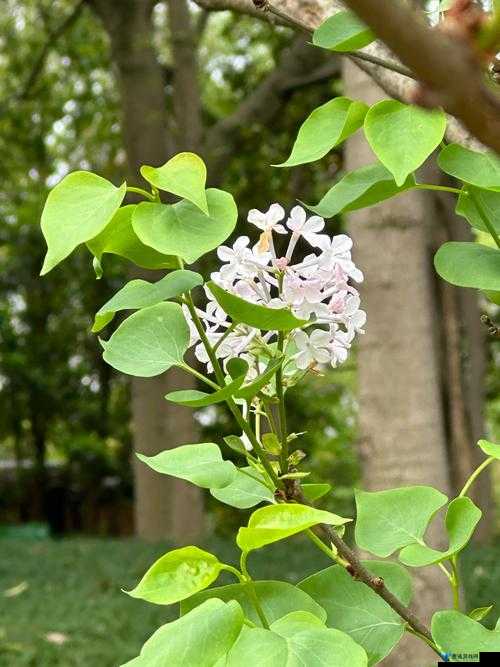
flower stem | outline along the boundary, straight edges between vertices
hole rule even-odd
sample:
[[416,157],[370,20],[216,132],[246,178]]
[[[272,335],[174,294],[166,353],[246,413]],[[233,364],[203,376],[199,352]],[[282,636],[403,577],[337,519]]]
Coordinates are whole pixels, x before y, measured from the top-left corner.
[[[276,375],[276,392],[279,402],[279,412],[280,428],[281,442],[280,465],[281,474],[286,474],[288,471],[288,440],[286,416],[285,397],[283,385],[283,367],[281,364]],[[280,331],[278,334],[278,349],[280,353],[283,353],[284,345],[284,334]]]

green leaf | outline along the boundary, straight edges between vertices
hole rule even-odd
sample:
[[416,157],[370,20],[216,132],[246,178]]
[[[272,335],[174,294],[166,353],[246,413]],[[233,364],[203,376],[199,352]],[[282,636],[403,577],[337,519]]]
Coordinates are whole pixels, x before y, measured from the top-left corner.
[[500,192],[496,192],[489,190],[480,189],[470,185],[466,185],[462,189],[457,202],[456,213],[466,218],[469,223],[477,229],[489,233],[478,211],[472,198],[468,196],[467,192],[472,192],[475,197],[478,201],[484,212],[494,228],[500,235]]
[[145,202],[139,204],[133,214],[132,223],[135,233],[144,244],[163,254],[178,256],[190,264],[225,241],[234,229],[237,219],[237,209],[233,198],[229,193],[215,189],[206,190],[209,211],[209,215],[205,215],[193,204],[184,200],[173,205]]
[[230,484],[235,475],[236,467],[229,461],[223,461],[219,446],[213,443],[202,443],[177,446],[150,457],[137,453],[137,457],[155,471],[178,478],[186,480],[202,488],[220,488]]
[[41,217],[41,226],[48,248],[40,276],[44,275],[64,259],[79,245],[95,237],[109,222],[120,206],[126,193],[126,184],[124,183],[118,188],[104,178],[90,172],[76,171],[65,176],[49,193]]
[[486,618],[491,611],[495,605],[490,605],[488,606],[475,608],[469,612],[468,616],[474,620],[479,622]]
[[414,175],[410,174],[401,186],[397,186],[391,173],[380,162],[371,165],[365,166],[348,173],[329,190],[316,206],[306,205],[309,209],[324,218],[329,218],[341,213],[368,207],[397,195],[415,186]]
[[500,460],[500,445],[490,442],[483,439],[478,441],[478,445],[485,454],[489,457],[493,457]]
[[324,496],[331,491],[331,485],[326,483],[307,483],[301,485],[302,490],[307,500],[313,502],[319,499]]
[[478,243],[470,242],[447,242],[440,247],[434,257],[434,265],[437,272],[442,278],[454,285],[493,291],[500,290],[500,250],[496,248],[491,248]]
[[500,159],[495,155],[491,153],[482,153],[474,151],[457,144],[451,144],[442,149],[438,157],[438,163],[440,168],[446,173],[454,177],[477,187],[496,191],[500,191]]
[[413,567],[422,567],[443,561],[457,554],[467,545],[482,514],[481,510],[467,497],[458,497],[451,502],[448,508],[445,521],[446,529],[449,539],[449,546],[447,550],[442,552],[421,544],[410,544],[401,550],[399,558],[403,564]]
[[151,377],[162,373],[174,365],[182,365],[183,357],[189,345],[189,328],[182,311],[181,306],[175,303],[163,303],[144,308],[128,317],[118,328],[106,343],[103,357],[113,368],[130,375],[142,377]]
[[338,52],[352,51],[360,49],[366,46],[376,39],[372,31],[363,23],[358,18],[355,14],[349,11],[341,11],[326,19],[313,33],[313,44],[319,47]]
[[284,360],[284,356],[277,359],[271,359],[265,370],[252,382],[243,386],[235,393],[235,397],[247,400],[248,401],[258,394],[271,380],[281,366]]
[[208,393],[196,390],[180,390],[171,392],[164,397],[174,403],[194,408],[207,406],[225,401],[232,396],[236,395],[237,391],[243,383],[248,369],[248,364],[245,363],[245,369],[242,374],[224,387],[212,393]]
[[246,457],[248,453],[240,437],[234,435],[230,435],[223,438],[223,439],[230,449],[239,454],[241,454]]
[[289,167],[316,161],[323,157],[333,148],[342,142],[362,126],[368,108],[366,104],[343,97],[337,97],[316,108],[308,117],[301,126],[289,157],[285,162],[272,166],[281,167]]
[[476,621],[457,611],[451,610],[443,610],[435,613],[432,619],[431,627],[432,637],[442,652],[457,653],[465,652],[469,653],[490,652],[500,651],[500,630],[489,630]]
[[208,206],[205,191],[207,172],[204,162],[198,155],[190,152],[183,152],[174,156],[161,167],[142,166],[140,172],[144,179],[157,188],[174,194],[190,201],[208,215]]
[[355,491],[357,510],[357,519],[355,532],[356,542],[360,548],[368,551],[380,557],[388,557],[397,550],[414,542],[422,541],[427,526],[433,516],[447,501],[446,496],[432,487],[420,486],[410,486],[378,492]]
[[280,440],[276,434],[272,432],[268,432],[261,435],[261,441],[263,446],[266,451],[272,454],[279,455],[282,449]]
[[378,158],[394,176],[397,185],[402,186],[410,173],[416,170],[429,156],[442,141],[446,127],[446,117],[443,111],[439,110],[429,111],[416,106],[407,105],[395,100],[384,100],[371,107],[366,116],[364,125],[365,135],[372,149]]
[[[306,593],[292,584],[280,581],[254,581],[254,588],[260,604],[269,623],[272,623],[293,611],[305,611],[316,616],[323,623],[326,619],[326,611]],[[185,614],[208,599],[215,597],[227,602],[231,600],[237,601],[243,609],[246,618],[257,625],[262,624],[249,597],[245,584],[232,584],[227,586],[212,588],[197,594],[181,602],[181,614]]]
[[171,604],[182,600],[206,588],[218,577],[223,565],[215,556],[194,546],[189,546],[171,551],[161,557],[150,567],[136,587],[130,591],[125,591],[132,597],[142,599],[157,604]]
[[[342,566],[334,565],[307,578],[298,585],[327,611],[327,626],[335,628],[348,634],[365,649],[368,655],[368,664],[373,665],[385,658],[399,642],[404,633],[404,622],[388,604],[367,585],[354,579]],[[411,599],[412,589],[411,579],[407,571],[397,563],[367,560],[362,562],[364,566],[377,576],[383,578],[385,585],[403,604],[408,605]]]
[[241,607],[235,602],[225,603],[217,599],[210,599],[184,616],[159,628],[145,643],[138,658],[131,662],[136,667],[194,667],[214,667],[216,662],[226,655],[240,634],[244,619]]
[[245,509],[252,507],[264,501],[270,502],[274,502],[274,494],[265,484],[262,476],[257,473],[252,467],[245,467],[236,470],[235,474],[230,483],[222,488],[215,489],[211,489],[210,494],[219,501],[236,508]]
[[188,270],[178,270],[170,273],[157,282],[153,283],[140,279],[130,281],[99,309],[95,316],[94,324],[92,328],[92,332],[98,332],[108,323],[112,320],[117,311],[132,309],[139,309],[156,304],[184,293],[203,283],[203,276]]
[[162,254],[142,243],[137,236],[132,227],[132,215],[138,205],[127,205],[119,209],[102,232],[88,242],[87,246],[92,254],[101,262],[103,254],[113,254],[124,258],[143,268],[154,269],[176,268],[178,264],[176,257]]
[[261,508],[255,511],[251,516],[248,523],[248,527],[239,528],[236,541],[241,550],[245,552],[257,549],[295,534],[320,523],[337,526],[342,525],[352,520],[325,511],[298,504],[279,504]]
[[296,318],[288,308],[271,308],[261,305],[252,303],[224,290],[215,283],[211,281],[206,284],[216,300],[222,308],[231,318],[234,322],[241,323],[263,330],[276,330],[287,331],[304,325],[307,321]]
[[366,667],[367,659],[366,652],[347,635],[337,630],[325,628],[315,616],[303,611],[295,611],[271,624],[270,631],[259,628],[245,628],[229,653],[226,660],[226,667],[238,667],[253,664],[263,667],[293,667],[301,665],[312,667]]

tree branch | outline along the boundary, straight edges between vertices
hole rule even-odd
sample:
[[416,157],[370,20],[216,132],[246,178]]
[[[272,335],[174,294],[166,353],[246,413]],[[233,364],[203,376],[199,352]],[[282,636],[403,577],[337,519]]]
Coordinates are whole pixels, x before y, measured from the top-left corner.
[[47,39],[40,52],[22,89],[17,96],[17,100],[25,100],[31,97],[32,90],[37,80],[41,74],[46,61],[49,54],[54,45],[75,22],[79,16],[85,3],[85,0],[79,0],[73,9],[58,27],[48,33]]

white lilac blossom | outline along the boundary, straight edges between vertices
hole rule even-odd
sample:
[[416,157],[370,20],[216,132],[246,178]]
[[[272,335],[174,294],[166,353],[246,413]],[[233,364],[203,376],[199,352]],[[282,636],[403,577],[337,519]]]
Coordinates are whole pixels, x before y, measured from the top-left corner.
[[[364,333],[366,314],[360,307],[359,294],[350,281],[362,282],[363,275],[351,258],[352,240],[345,234],[330,236],[323,233],[325,222],[320,216],[307,217],[306,211],[298,205],[293,208],[284,226],[281,222],[285,217],[285,210],[278,204],[272,204],[266,213],[253,209],[248,213],[248,221],[261,230],[260,240],[252,247],[248,235],[237,238],[232,247],[220,246],[217,253],[223,265],[210,278],[221,287],[247,301],[273,308],[289,308],[297,318],[304,320],[304,325],[292,331],[288,340],[288,352],[300,372],[329,364],[334,367],[346,361],[355,335]],[[276,332],[262,332],[244,324],[232,325],[207,288],[206,293],[209,300],[205,310],[197,310],[210,342],[215,348],[217,357],[224,361],[239,356],[249,363],[248,379],[255,377],[265,369],[266,347],[276,341]],[[188,316],[192,344],[197,343],[194,354],[211,370],[210,362],[194,325]],[[294,263],[298,242],[311,246],[313,250]],[[284,252],[277,252],[278,240],[272,237],[276,233],[289,238]]]

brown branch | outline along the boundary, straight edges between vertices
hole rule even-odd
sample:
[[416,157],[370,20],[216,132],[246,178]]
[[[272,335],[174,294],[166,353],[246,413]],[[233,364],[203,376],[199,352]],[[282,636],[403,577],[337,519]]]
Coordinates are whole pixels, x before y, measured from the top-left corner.
[[53,49],[55,44],[75,22],[79,16],[85,3],[85,0],[79,0],[73,9],[63,21],[53,30],[48,32],[47,38],[20,93],[16,96],[18,100],[25,100],[31,97],[32,90],[37,80],[41,74],[49,53]]

